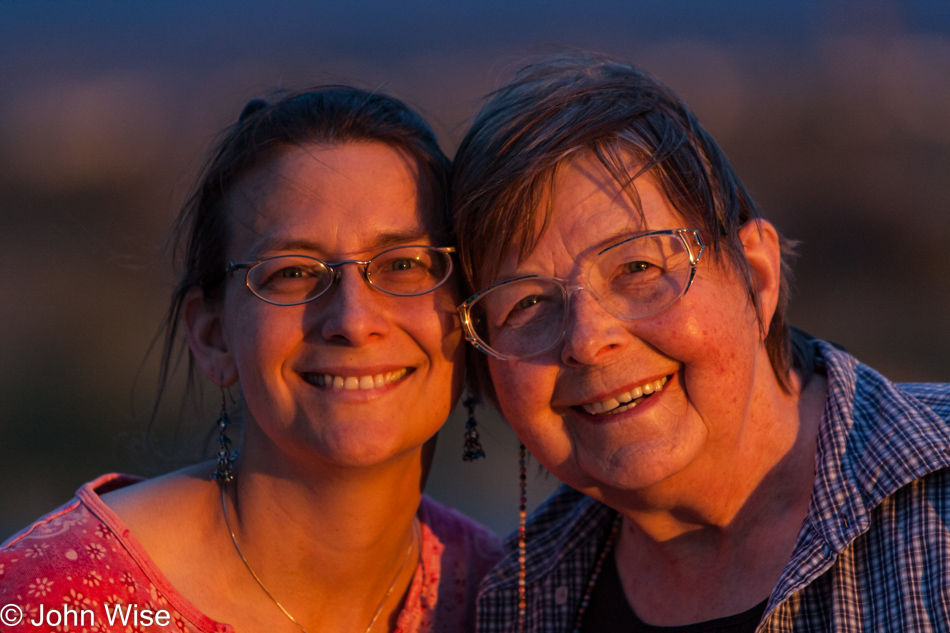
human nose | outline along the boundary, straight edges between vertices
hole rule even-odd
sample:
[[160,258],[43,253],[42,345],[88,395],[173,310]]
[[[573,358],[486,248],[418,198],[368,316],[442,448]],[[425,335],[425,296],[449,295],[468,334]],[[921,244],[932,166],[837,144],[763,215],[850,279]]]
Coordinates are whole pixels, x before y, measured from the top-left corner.
[[357,264],[337,269],[334,283],[326,293],[326,305],[321,326],[321,334],[325,340],[359,346],[385,334],[388,330],[390,324],[385,312],[380,305],[380,294],[372,289],[366,281],[361,267]]
[[563,363],[570,366],[591,365],[603,360],[604,356],[620,348],[623,344],[625,331],[619,319],[609,313],[586,288],[578,286],[571,289],[568,304],[568,322],[565,328],[564,341],[561,352],[561,359]]

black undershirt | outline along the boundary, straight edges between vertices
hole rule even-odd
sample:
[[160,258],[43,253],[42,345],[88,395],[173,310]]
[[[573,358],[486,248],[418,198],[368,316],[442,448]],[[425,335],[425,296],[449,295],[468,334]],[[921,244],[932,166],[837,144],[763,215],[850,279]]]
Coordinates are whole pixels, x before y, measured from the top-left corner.
[[638,618],[626,599],[618,573],[614,556],[612,552],[604,562],[603,569],[596,583],[588,606],[581,623],[581,631],[593,633],[754,633],[765,611],[767,600],[742,613],[699,623],[679,626],[655,626],[647,624]]

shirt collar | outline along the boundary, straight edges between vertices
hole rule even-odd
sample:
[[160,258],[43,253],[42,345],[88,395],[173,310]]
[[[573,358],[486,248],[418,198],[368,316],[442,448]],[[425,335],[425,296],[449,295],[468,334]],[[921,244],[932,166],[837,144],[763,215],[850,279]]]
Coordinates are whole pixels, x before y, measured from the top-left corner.
[[950,426],[917,399],[847,353],[822,340],[816,340],[818,370],[824,369],[828,377],[828,390],[817,442],[815,479],[808,519],[834,551],[840,551],[869,527],[869,512],[886,498],[907,484],[936,470],[950,466]]

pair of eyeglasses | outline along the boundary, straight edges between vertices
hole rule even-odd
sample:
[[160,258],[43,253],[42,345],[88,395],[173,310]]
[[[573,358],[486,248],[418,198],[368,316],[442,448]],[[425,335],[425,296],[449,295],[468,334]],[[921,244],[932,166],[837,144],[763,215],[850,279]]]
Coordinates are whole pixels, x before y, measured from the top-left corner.
[[456,250],[452,247],[437,247],[425,245],[407,245],[384,250],[369,260],[348,260],[332,263],[305,255],[284,255],[252,262],[230,263],[225,272],[230,276],[242,269],[247,269],[246,284],[252,293],[267,303],[284,306],[298,305],[312,301],[325,294],[340,277],[342,265],[351,264],[358,266],[365,282],[371,287],[390,295],[408,297],[421,295],[434,291],[448,279],[454,269],[451,254]]
[[527,275],[498,283],[472,296],[458,307],[467,340],[482,352],[502,360],[526,359],[553,349],[566,334],[569,317],[571,296],[579,289],[586,289],[607,312],[622,320],[633,320],[652,316],[674,305],[689,289],[705,247],[699,232],[693,229],[672,229],[649,232],[629,238],[603,249],[596,255],[587,272],[586,284],[570,285],[566,280],[539,275]]

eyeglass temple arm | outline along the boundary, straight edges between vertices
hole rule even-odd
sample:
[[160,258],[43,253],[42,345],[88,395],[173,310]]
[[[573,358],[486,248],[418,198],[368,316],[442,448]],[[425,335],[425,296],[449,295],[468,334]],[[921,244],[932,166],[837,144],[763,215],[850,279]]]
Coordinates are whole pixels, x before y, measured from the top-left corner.
[[[690,269],[690,273],[683,291],[684,295],[689,289],[696,274],[696,267],[700,258],[705,250],[705,245],[702,241],[701,237],[696,229],[679,229],[678,234],[684,244],[689,255],[691,264]],[[695,242],[694,246],[698,246],[698,251],[694,255],[693,248],[690,244],[690,240],[686,238],[684,234],[690,235]]]
[[251,267],[256,264],[256,262],[252,262],[238,263],[230,262],[224,271],[226,275],[233,275],[233,273],[239,270],[252,268]]

